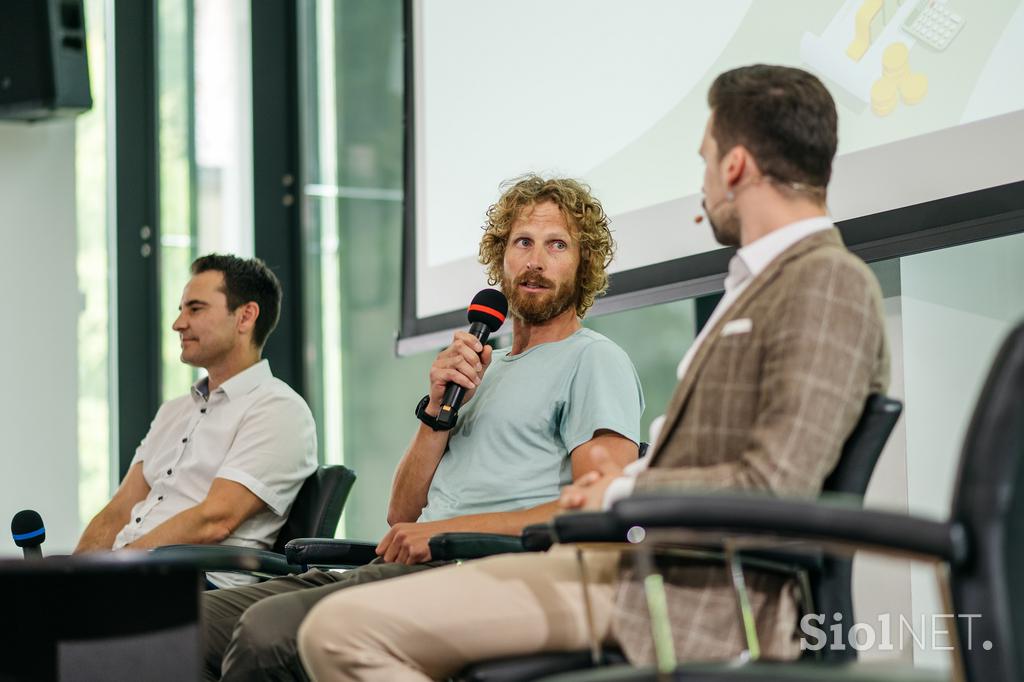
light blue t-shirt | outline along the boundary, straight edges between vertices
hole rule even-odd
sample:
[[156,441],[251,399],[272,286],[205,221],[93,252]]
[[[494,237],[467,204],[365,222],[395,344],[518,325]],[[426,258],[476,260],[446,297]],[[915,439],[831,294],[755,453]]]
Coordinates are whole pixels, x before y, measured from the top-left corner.
[[570,453],[601,429],[611,430],[639,443],[640,419],[644,406],[642,390],[636,371],[626,353],[608,338],[583,327],[564,340],[538,345],[518,355],[509,355],[509,349],[496,350],[481,383],[471,401],[463,407],[431,483],[420,521],[445,519],[468,514],[526,509],[557,499],[561,487],[572,481]]

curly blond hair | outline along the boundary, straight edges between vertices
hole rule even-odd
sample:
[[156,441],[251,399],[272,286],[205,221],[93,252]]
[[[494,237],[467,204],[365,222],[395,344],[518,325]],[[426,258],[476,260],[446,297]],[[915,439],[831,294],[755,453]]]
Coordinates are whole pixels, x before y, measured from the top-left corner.
[[487,211],[487,222],[483,227],[485,232],[479,247],[479,260],[486,268],[489,285],[499,284],[503,277],[503,262],[508,239],[512,226],[526,208],[551,200],[559,207],[579,245],[580,259],[576,275],[575,307],[577,316],[582,318],[598,297],[607,290],[609,279],[606,270],[614,256],[615,245],[609,226],[609,220],[601,204],[591,193],[590,187],[574,179],[560,178],[547,179],[532,173],[502,183],[503,194]]

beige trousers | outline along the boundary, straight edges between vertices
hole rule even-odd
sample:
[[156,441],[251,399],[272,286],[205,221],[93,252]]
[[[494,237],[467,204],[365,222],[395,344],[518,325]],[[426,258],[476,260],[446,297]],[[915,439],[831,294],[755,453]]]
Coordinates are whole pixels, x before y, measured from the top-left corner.
[[[299,630],[298,646],[302,662],[315,681],[377,681],[398,682],[448,678],[471,662],[512,655],[589,648],[590,630],[575,547],[557,547],[549,552],[505,555],[440,568],[369,585],[353,587],[324,598],[313,608]],[[600,643],[609,643],[619,554],[614,552],[584,552],[594,631]]]

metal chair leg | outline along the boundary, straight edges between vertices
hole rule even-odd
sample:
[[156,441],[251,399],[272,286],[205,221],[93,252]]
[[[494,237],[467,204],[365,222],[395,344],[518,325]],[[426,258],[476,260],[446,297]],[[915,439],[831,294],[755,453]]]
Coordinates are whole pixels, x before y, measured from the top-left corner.
[[652,636],[657,668],[659,675],[670,675],[676,668],[678,663],[675,654],[674,642],[671,630],[667,597],[662,576],[656,571],[653,558],[654,550],[649,548],[641,548],[636,555],[637,568],[643,577],[644,590],[651,623]]
[[754,617],[740,559],[734,543],[727,540],[724,545],[727,568],[732,584],[742,628],[746,643],[746,651],[741,654],[741,661],[757,661],[760,657],[760,648],[758,636],[756,630],[756,621]]
[[588,629],[588,638],[590,643],[591,663],[595,667],[601,664],[602,660],[602,656],[601,647],[597,637],[587,571],[582,551],[578,546],[575,551],[580,577]]
[[[806,570],[798,570],[796,573],[799,584],[801,609],[803,614],[810,614],[817,613],[817,611],[808,574]],[[824,660],[824,647],[814,652],[814,656],[816,660]]]

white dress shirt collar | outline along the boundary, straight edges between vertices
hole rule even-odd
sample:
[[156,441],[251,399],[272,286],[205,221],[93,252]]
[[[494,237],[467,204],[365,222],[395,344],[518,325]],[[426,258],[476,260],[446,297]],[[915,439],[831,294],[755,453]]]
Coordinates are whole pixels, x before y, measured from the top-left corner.
[[[265,381],[273,377],[268,360],[262,359],[254,365],[233,376],[222,384],[215,392],[223,392],[229,400],[249,393]],[[209,376],[200,379],[193,384],[191,393],[194,400],[208,399],[209,395],[208,385]]]
[[[757,277],[777,257],[792,245],[816,232],[834,227],[831,216],[816,216],[791,223],[767,234],[738,250],[735,257],[739,259],[744,267],[749,278]],[[730,262],[730,278],[733,274],[733,263]]]

